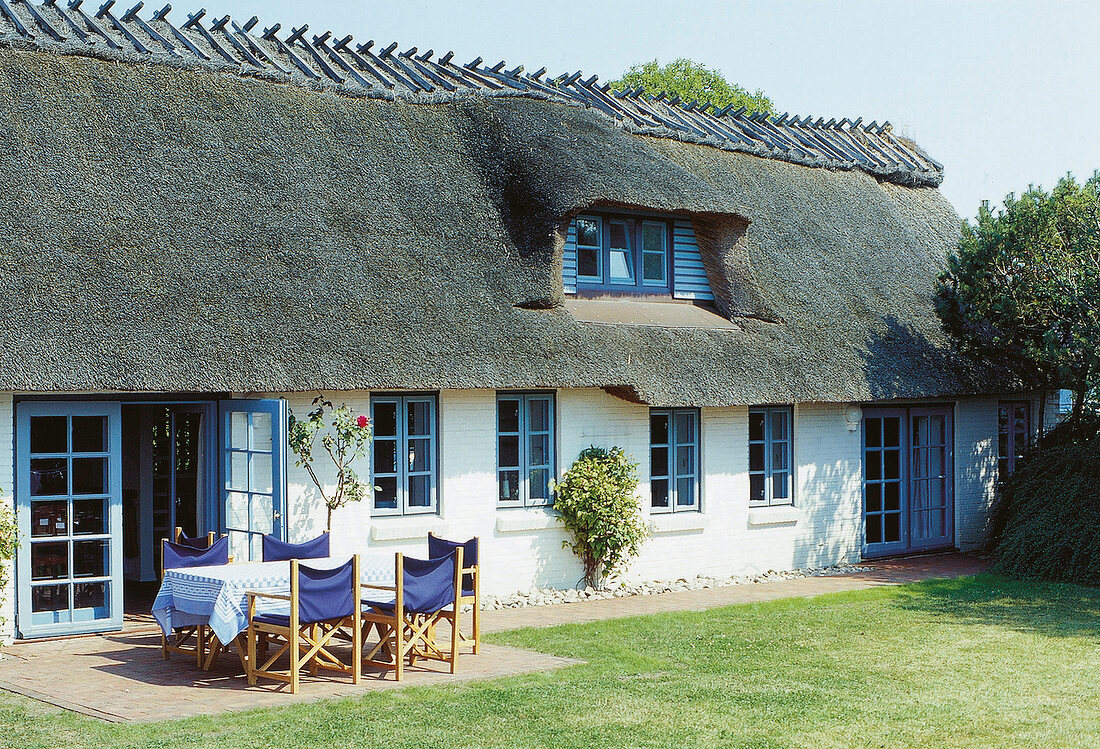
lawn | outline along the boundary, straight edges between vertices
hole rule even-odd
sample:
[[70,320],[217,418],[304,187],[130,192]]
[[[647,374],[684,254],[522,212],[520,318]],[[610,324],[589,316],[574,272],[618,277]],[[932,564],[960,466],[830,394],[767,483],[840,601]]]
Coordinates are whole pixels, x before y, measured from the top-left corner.
[[491,640],[586,660],[586,664],[548,673],[440,688],[417,688],[271,710],[147,725],[107,725],[0,693],[0,746],[34,749],[41,747],[334,747],[515,746],[520,747],[733,746],[891,747],[1100,746],[1100,589],[1022,582],[986,576],[719,609],[496,634]]

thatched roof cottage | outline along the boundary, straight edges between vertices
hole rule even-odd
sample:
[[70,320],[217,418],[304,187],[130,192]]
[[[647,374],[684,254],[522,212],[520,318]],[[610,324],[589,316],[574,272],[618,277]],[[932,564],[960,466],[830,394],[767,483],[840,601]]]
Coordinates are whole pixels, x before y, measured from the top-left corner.
[[[21,637],[108,629],[121,625],[124,588],[157,576],[156,548],[171,529],[229,532],[237,558],[247,557],[264,531],[301,540],[323,529],[325,513],[305,475],[286,454],[286,412],[303,413],[318,392],[374,416],[373,499],[337,512],[335,548],[422,551],[424,533],[481,538],[486,591],[575,584],[580,566],[562,546],[547,487],[588,444],[621,446],[640,463],[640,497],[654,533],[629,574],[654,579],[833,564],[879,554],[980,544],[999,451],[1029,431],[1028,400],[992,374],[965,369],[949,352],[932,307],[932,281],[958,236],[959,219],[937,189],[944,168],[918,147],[877,122],[754,115],[637,91],[612,91],[592,77],[534,72],[294,29],[162,11],[0,0],[0,414],[0,486],[11,490],[23,537],[16,566],[15,622]],[[246,455],[269,474],[234,476],[234,456]],[[234,418],[255,432],[247,448],[235,443]]]

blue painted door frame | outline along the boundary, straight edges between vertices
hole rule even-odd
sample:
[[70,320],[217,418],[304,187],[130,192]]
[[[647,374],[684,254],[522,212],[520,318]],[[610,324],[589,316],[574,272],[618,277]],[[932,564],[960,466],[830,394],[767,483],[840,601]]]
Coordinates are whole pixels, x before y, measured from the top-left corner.
[[121,415],[119,402],[21,402],[16,405],[16,470],[15,495],[20,543],[16,561],[17,601],[16,627],[20,636],[25,638],[121,629],[123,616],[122,557]]
[[864,408],[862,424],[863,508],[862,550],[865,558],[954,547],[954,510],[953,415],[951,406]]
[[231,554],[238,561],[262,559],[261,539],[264,534],[271,534],[286,540],[285,506],[286,482],[287,425],[288,413],[286,401],[281,399],[221,400],[219,406],[221,430],[220,439],[221,457],[220,464],[223,530],[229,534]]

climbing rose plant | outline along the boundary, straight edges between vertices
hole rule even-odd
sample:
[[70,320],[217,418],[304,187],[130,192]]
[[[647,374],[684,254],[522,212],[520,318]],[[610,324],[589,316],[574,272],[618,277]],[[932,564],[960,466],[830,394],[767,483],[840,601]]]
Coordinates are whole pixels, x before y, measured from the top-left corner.
[[[352,502],[360,501],[374,489],[362,480],[352,466],[367,454],[372,437],[371,420],[366,415],[356,414],[346,405],[336,406],[321,395],[313,400],[314,409],[304,419],[298,420],[292,412],[289,419],[289,445],[297,456],[296,465],[305,469],[316,486],[327,509],[327,529],[331,530],[332,513],[336,509]],[[327,484],[320,479],[314,467],[314,455],[319,441],[321,448],[329,457],[336,471],[336,482]]]
[[[0,604],[3,604],[3,592],[7,589],[9,570],[9,562],[13,559],[17,545],[16,524],[10,509],[0,504]],[[5,619],[0,616],[0,625],[5,624]]]
[[555,508],[571,538],[563,542],[563,548],[571,548],[582,562],[586,584],[598,589],[603,587],[606,580],[617,575],[638,552],[647,535],[637,495],[637,464],[630,461],[621,448],[615,447],[607,450],[593,446],[583,450],[560,482],[552,482],[552,490],[556,493]]

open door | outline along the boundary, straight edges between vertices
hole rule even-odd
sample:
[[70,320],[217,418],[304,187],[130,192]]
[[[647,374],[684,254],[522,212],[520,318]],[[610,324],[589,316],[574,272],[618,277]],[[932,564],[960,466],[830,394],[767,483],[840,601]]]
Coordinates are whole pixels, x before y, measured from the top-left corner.
[[287,403],[280,399],[257,399],[253,400],[226,400],[219,403],[221,430],[221,469],[223,492],[224,524],[230,540],[230,552],[237,561],[262,560],[262,536],[267,533],[285,539],[285,514],[287,427]]
[[22,638],[106,631],[122,628],[122,577],[121,412],[118,402],[21,402],[16,409],[16,504],[20,543],[17,554],[17,627]]

